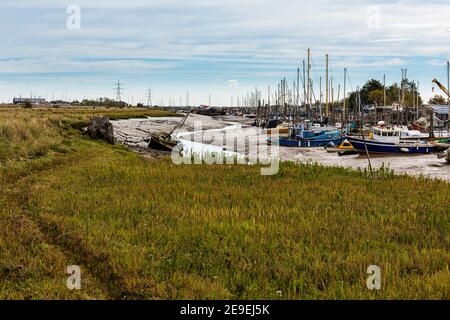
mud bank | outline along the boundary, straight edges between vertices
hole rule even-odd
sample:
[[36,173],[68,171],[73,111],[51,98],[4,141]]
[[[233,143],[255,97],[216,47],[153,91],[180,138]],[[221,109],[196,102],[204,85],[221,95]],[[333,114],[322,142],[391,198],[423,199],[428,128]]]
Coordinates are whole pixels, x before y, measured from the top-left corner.
[[[446,160],[437,158],[436,154],[428,155],[394,155],[371,155],[372,168],[388,167],[398,173],[404,173],[409,175],[430,177],[450,181],[450,166]],[[155,154],[155,151],[148,151],[144,139],[154,132],[171,131],[180,120],[179,118],[148,118],[146,119],[133,119],[113,121],[116,141],[142,153]],[[328,166],[340,166],[348,168],[368,168],[368,162],[365,155],[351,155],[341,157],[334,153],[328,153],[322,148],[295,148],[279,147],[280,159],[284,161],[291,161],[317,163]],[[216,118],[198,115],[190,115],[183,127],[177,130],[177,134],[187,138],[186,133],[194,131],[194,123],[196,131],[200,122],[203,131],[214,130],[214,136],[220,141],[220,136],[225,134],[224,128],[234,123],[239,123],[243,125],[242,135],[248,138],[250,143],[265,143],[265,136],[259,134],[263,133],[262,129],[257,130],[247,127],[252,121],[239,117],[226,117]],[[203,143],[214,143],[212,139]]]

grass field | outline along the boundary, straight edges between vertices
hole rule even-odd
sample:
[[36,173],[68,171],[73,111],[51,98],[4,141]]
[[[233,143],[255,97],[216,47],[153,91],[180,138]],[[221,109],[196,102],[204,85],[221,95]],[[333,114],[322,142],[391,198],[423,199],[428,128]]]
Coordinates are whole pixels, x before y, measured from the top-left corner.
[[[379,172],[374,180],[369,180],[364,172],[316,166],[284,163],[276,176],[261,176],[258,167],[242,166],[174,166],[170,160],[149,160],[120,147],[85,138],[77,129],[94,111],[68,110],[15,110],[0,110],[0,183],[0,298],[63,299],[318,299],[386,299],[450,299],[450,184],[440,181],[392,175],[388,172]],[[82,290],[72,292],[66,288],[66,266],[75,264],[82,267]],[[366,286],[368,265],[379,265],[382,271],[382,290],[370,292]],[[102,110],[113,118],[145,116],[144,111]],[[165,115],[153,110],[153,116]]]

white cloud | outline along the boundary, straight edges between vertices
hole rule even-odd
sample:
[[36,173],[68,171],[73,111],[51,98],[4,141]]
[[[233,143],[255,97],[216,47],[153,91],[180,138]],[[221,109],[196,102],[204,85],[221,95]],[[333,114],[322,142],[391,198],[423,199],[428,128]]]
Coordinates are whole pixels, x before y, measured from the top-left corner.
[[228,83],[230,87],[239,87],[239,81],[235,79],[231,80],[228,80]]
[[[380,28],[371,29],[367,27],[369,5],[366,1],[344,0],[340,1],[324,0],[305,1],[281,0],[231,0],[227,1],[201,0],[184,1],[178,0],[96,0],[59,1],[49,0],[2,0],[0,4],[0,19],[2,50],[0,58],[27,57],[21,61],[0,61],[0,72],[96,72],[148,74],[151,79],[172,81],[192,75],[185,83],[216,81],[222,84],[232,77],[239,77],[240,90],[259,81],[272,82],[288,72],[295,73],[295,67],[300,64],[308,47],[312,47],[317,70],[322,70],[325,52],[330,54],[335,71],[344,67],[354,68],[353,74],[363,74],[375,69],[390,68],[408,64],[415,57],[423,57],[424,61],[447,59],[450,51],[450,7],[445,1],[376,1],[380,16]],[[73,3],[79,5],[82,13],[81,30],[71,31],[66,28],[66,7]],[[427,75],[424,81],[433,75]]]

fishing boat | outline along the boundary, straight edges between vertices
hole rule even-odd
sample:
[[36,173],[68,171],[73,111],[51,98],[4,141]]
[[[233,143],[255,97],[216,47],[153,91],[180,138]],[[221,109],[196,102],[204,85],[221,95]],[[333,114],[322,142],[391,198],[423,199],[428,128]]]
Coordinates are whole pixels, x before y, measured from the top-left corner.
[[383,153],[426,154],[434,151],[434,145],[427,141],[425,136],[417,130],[410,130],[405,127],[392,127],[386,126],[384,122],[379,122],[377,126],[372,127],[368,137],[356,136],[347,136],[346,139],[360,152],[366,152],[366,146],[369,153]]
[[358,152],[348,140],[344,140],[339,146],[336,146],[332,144],[327,145],[325,148],[325,150],[329,153],[338,153],[339,156],[347,155],[352,154],[358,153]]
[[[324,127],[316,126],[311,123],[307,122],[307,123],[300,124],[289,128],[287,137],[282,137],[278,138],[279,144],[280,146],[293,147],[323,147],[328,145],[331,143],[335,145],[341,144],[342,140],[342,136],[341,131],[336,128],[332,127]],[[271,144],[271,138],[268,138],[268,143]]]

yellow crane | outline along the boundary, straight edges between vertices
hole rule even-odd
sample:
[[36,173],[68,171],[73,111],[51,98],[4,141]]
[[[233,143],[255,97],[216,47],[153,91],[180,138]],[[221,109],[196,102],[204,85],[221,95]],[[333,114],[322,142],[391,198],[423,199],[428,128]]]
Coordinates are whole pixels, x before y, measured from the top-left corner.
[[450,99],[450,94],[446,87],[440,83],[437,79],[434,79],[432,82],[436,84]]

